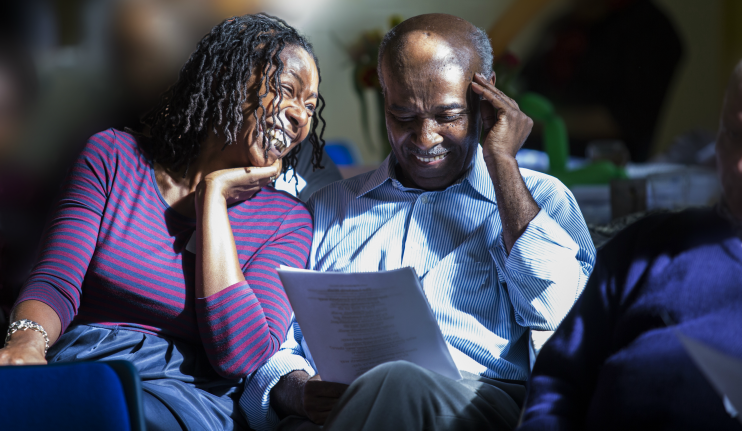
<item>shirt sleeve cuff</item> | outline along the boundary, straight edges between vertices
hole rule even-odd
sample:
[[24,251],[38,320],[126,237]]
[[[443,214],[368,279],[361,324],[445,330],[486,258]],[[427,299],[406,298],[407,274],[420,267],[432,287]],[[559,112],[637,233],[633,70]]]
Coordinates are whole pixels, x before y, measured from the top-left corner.
[[66,298],[48,286],[38,285],[27,285],[21,292],[14,305],[14,309],[22,302],[30,300],[36,300],[44,303],[53,309],[57,314],[60,320],[61,326],[61,330],[60,335],[64,333],[76,315],[76,307],[70,298]]
[[249,288],[249,285],[247,281],[241,281],[227,287],[216,293],[204,298],[196,298],[197,305],[206,309],[210,309],[216,307],[218,307],[224,303],[234,299],[235,296],[244,294],[245,288]]
[[270,406],[270,393],[273,387],[277,384],[281,377],[294,371],[303,370],[310,376],[314,376],[316,372],[304,357],[294,354],[289,350],[284,350],[277,353],[264,365],[246,379],[244,392],[241,396],[239,403],[242,411],[248,421],[250,427],[256,431],[271,430],[275,429],[279,422],[278,416]]
[[564,269],[563,264],[567,262],[575,262],[579,247],[569,234],[555,220],[551,218],[545,210],[541,209],[522,234],[516,241],[508,256],[502,235],[498,241],[496,251],[501,257],[508,271],[523,276],[549,280],[557,279],[560,272]]

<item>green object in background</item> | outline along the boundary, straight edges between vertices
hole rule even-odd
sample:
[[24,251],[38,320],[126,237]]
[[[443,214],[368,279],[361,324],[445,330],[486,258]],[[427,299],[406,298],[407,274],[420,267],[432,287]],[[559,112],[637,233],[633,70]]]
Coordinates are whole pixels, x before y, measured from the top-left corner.
[[617,166],[611,162],[606,160],[598,160],[582,168],[574,170],[566,171],[557,174],[550,171],[549,173],[555,176],[568,187],[575,185],[607,184],[614,179],[624,179],[629,178],[623,168]]
[[608,161],[596,161],[585,167],[571,171],[567,169],[567,163],[569,151],[569,142],[565,123],[556,113],[552,104],[544,97],[535,93],[526,92],[518,95],[515,99],[522,111],[536,122],[540,122],[543,126],[543,137],[544,149],[549,157],[549,173],[559,179],[568,187],[578,184],[608,184],[612,179],[627,178],[625,170]]

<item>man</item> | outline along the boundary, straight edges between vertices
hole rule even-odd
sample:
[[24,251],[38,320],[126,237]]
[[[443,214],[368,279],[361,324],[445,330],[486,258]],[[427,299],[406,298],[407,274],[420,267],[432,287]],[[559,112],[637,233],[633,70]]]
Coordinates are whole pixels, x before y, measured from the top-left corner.
[[[528,371],[528,329],[554,330],[582,290],[594,263],[594,251],[585,223],[571,194],[556,178],[518,168],[514,155],[530,132],[532,122],[497,88],[491,71],[492,53],[486,34],[464,20],[449,15],[433,14],[410,18],[389,32],[380,46],[379,71],[385,98],[387,128],[393,152],[378,170],[330,185],[315,194],[308,205],[314,216],[314,238],[309,267],[322,271],[376,271],[411,266],[416,272],[464,380],[456,382],[406,362],[386,363],[369,371],[349,386],[323,381],[316,375],[299,326],[294,324],[281,351],[248,379],[241,403],[252,429],[272,429],[283,416],[282,429],[324,423],[324,429],[481,429],[485,426],[512,429],[517,421]],[[477,142],[483,129],[482,147]]]
[[736,68],[727,90],[716,145],[717,166],[723,190],[723,201],[717,208],[699,209],[650,216],[625,229],[600,251],[595,270],[584,292],[553,337],[545,345],[534,368],[524,415],[523,430],[661,430],[740,430],[733,408],[719,396],[683,348],[677,333],[699,341],[732,357],[742,359],[742,185],[742,66],[741,62]]

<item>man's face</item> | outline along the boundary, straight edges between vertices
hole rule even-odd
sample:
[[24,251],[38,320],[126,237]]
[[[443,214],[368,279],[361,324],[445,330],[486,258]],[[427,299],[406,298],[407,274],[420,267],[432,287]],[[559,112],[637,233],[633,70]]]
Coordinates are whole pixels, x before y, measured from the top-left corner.
[[472,103],[475,99],[469,87],[474,71],[453,61],[445,61],[452,56],[451,49],[444,43],[436,42],[433,38],[422,36],[422,40],[411,38],[407,50],[416,53],[405,58],[401,66],[389,66],[390,61],[384,61],[382,70],[385,87],[385,113],[389,140],[401,169],[402,182],[407,186],[428,190],[440,190],[446,188],[460,177],[469,166],[476,151],[480,126],[478,104]]
[[720,180],[726,200],[733,212],[738,216],[742,216],[742,89],[736,88],[727,91],[721,118],[716,147],[717,166]]

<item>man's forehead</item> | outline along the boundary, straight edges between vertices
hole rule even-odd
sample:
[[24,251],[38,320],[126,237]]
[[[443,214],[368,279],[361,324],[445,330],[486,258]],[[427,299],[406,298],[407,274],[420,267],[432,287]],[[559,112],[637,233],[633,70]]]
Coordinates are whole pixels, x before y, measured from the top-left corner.
[[412,56],[414,58],[436,60],[442,61],[445,60],[452,60],[456,54],[453,47],[449,41],[437,34],[429,31],[417,30],[406,34],[403,39],[398,48],[401,53]]
[[470,49],[459,44],[455,44],[447,37],[430,31],[416,30],[405,34],[395,46],[390,47],[387,53],[392,72],[411,71],[418,73],[434,69],[455,67],[461,69],[472,70],[472,63],[475,59]]
[[397,91],[408,90],[414,92],[422,87],[429,87],[427,92],[429,95],[439,87],[459,87],[469,83],[474,72],[471,66],[470,56],[459,47],[455,47],[443,38],[433,33],[424,31],[414,31],[407,34],[404,39],[389,56],[382,66],[382,72],[387,86],[395,86]]

